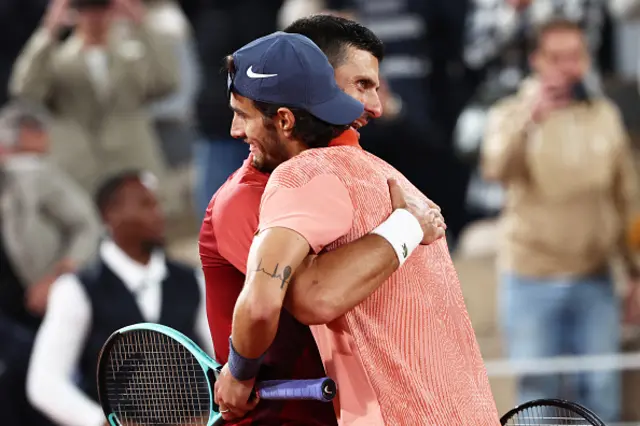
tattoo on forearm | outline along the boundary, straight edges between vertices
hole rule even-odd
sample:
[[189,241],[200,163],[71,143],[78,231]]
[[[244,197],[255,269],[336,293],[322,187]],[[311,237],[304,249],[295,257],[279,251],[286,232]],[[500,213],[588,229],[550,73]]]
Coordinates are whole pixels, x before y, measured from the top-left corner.
[[257,268],[255,272],[260,272],[265,274],[272,278],[280,281],[281,283],[280,288],[283,289],[286,283],[288,283],[292,273],[292,270],[290,266],[286,265],[280,274],[278,270],[279,268],[279,263],[276,264],[273,272],[269,272],[262,267],[262,259],[261,259]]

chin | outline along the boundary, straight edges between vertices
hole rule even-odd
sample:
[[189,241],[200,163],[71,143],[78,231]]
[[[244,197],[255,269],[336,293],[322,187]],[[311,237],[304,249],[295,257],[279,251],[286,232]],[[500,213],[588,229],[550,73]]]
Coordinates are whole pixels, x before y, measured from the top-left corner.
[[145,245],[148,251],[153,251],[157,249],[164,249],[166,242],[164,236],[160,237],[159,237],[146,241],[144,245]]

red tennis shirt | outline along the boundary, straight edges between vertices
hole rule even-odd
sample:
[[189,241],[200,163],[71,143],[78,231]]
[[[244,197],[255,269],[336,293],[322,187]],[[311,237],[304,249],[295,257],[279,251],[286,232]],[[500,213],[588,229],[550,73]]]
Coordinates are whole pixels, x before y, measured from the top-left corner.
[[[209,204],[199,235],[199,251],[206,282],[206,297],[208,321],[217,359],[220,364],[227,363],[234,307],[245,280],[246,264],[253,237],[258,228],[260,202],[270,175],[260,172],[252,166],[250,156],[215,194]],[[296,320],[284,309],[281,316],[277,335],[266,357],[257,380],[295,379],[324,378],[325,373],[317,347],[309,328]],[[244,418],[227,424],[271,426],[282,425],[291,426],[300,425],[323,426],[337,424],[332,404],[313,401],[270,401],[262,400],[257,407]]]

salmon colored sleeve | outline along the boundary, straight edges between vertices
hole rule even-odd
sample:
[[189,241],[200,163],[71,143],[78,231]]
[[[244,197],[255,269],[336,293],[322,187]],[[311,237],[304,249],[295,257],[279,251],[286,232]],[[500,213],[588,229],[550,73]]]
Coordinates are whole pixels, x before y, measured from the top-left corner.
[[234,192],[224,199],[218,201],[213,221],[220,255],[226,259],[236,268],[244,274],[246,274],[247,261],[250,248],[259,224],[259,212],[263,189],[259,187],[246,185],[240,185]]
[[348,233],[352,226],[354,215],[354,209],[348,190],[336,175],[324,174],[312,178],[309,182],[302,186],[294,188],[286,188],[278,186],[268,186],[265,192],[260,210],[260,221],[259,230],[262,231],[269,228],[280,227],[288,228],[302,235],[307,241],[314,252],[318,253],[327,245]]

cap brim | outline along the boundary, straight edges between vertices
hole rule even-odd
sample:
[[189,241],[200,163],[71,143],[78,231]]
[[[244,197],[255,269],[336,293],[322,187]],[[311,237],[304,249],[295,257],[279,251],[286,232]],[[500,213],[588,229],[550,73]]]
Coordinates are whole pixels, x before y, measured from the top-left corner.
[[364,114],[364,105],[344,92],[340,91],[335,97],[326,102],[312,106],[307,109],[310,113],[319,119],[333,125],[349,125]]

